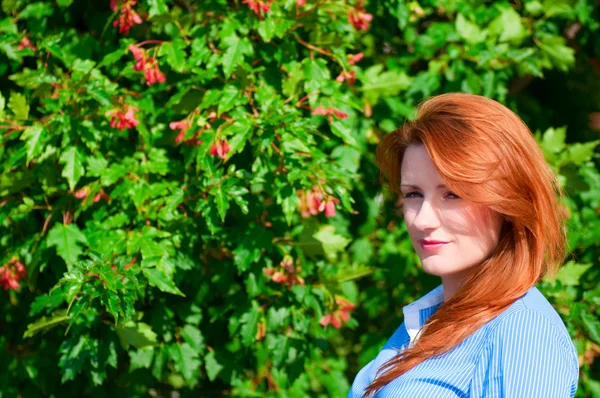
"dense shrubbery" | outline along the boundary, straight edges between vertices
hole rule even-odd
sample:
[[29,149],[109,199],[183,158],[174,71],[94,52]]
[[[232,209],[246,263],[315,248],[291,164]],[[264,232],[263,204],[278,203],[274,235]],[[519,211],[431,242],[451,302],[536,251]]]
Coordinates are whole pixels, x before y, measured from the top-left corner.
[[[411,116],[416,104],[426,96],[454,90],[482,94],[508,104],[529,123],[569,195],[571,257],[556,279],[539,284],[564,318],[580,353],[581,375],[578,397],[600,397],[600,268],[600,176],[593,131],[572,113],[562,124],[552,124],[562,111],[545,108],[549,97],[572,89],[568,82],[595,81],[599,64],[598,13],[592,0],[558,0],[510,2],[399,1],[244,0],[240,2],[179,0],[47,1],[3,0],[0,18],[0,280],[5,290],[0,291],[0,396],[104,396],[114,392],[122,396],[168,395],[173,389],[190,396],[344,396],[357,370],[372,358],[401,322],[401,307],[435,286],[438,279],[422,274],[391,195],[378,184],[373,150],[381,137]],[[600,108],[600,99],[592,83],[576,88]]]

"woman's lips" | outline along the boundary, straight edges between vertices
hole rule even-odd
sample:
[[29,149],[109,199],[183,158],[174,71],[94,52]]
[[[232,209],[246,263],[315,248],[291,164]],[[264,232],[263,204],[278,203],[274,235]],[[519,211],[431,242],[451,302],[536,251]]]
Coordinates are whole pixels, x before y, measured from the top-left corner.
[[434,251],[439,249],[443,246],[449,243],[450,242],[444,242],[434,241],[430,242],[422,240],[419,241],[419,242],[423,250],[430,251]]

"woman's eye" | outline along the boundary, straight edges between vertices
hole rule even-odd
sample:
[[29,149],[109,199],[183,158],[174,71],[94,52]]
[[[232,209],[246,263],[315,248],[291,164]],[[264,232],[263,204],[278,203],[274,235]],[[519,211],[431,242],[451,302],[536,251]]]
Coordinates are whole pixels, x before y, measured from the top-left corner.
[[[419,192],[413,191],[415,192],[410,192],[406,193],[403,197],[404,199],[409,198],[416,197],[420,197],[423,195]],[[455,194],[451,192],[448,192],[446,197],[450,199],[460,199],[460,197]]]

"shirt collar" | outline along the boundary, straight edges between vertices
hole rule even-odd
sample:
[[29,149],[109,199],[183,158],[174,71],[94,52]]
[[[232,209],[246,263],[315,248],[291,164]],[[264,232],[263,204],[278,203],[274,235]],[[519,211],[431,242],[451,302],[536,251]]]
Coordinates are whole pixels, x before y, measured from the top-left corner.
[[409,336],[411,345],[416,341],[423,325],[425,324],[427,320],[444,301],[444,296],[443,285],[440,285],[424,296],[403,308],[404,318],[404,323]]

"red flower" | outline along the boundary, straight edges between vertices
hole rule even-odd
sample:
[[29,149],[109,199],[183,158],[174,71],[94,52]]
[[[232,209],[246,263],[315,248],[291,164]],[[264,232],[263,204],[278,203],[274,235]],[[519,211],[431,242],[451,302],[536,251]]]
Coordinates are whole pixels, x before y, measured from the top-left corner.
[[133,68],[136,71],[144,71],[144,73],[147,85],[152,85],[158,82],[162,83],[166,81],[165,75],[159,70],[158,63],[156,59],[148,56],[144,50],[137,46],[131,43],[128,48],[132,53],[136,62]]
[[79,199],[84,199],[89,193],[89,191],[87,187],[85,187],[75,192],[74,196]]
[[137,46],[133,44],[129,44],[128,48],[132,53],[136,62],[133,69],[136,71],[140,71],[144,70],[145,66],[145,51]]
[[[312,114],[315,115],[322,115],[326,116],[330,114],[331,112],[323,106],[321,105],[318,106],[318,107],[313,110]],[[330,107],[329,109],[331,109]]]
[[138,125],[138,121],[134,112],[138,112],[138,108],[126,104],[123,108],[119,109],[114,109],[106,112],[106,116],[110,116],[110,126],[122,130],[128,128],[132,128]]
[[294,284],[298,284],[304,286],[305,283],[302,277],[297,276],[297,273],[301,271],[301,267],[295,267],[293,260],[290,256],[286,256],[280,264],[282,270],[277,270],[274,268],[269,268],[262,270],[265,275],[270,277],[273,282],[280,284],[288,284],[288,289],[290,289]]
[[210,151],[210,155],[214,156],[217,155],[223,159],[226,159],[227,154],[230,150],[230,147],[227,141],[228,140],[217,140],[217,142],[211,146]]
[[169,125],[170,129],[175,130],[179,129],[180,131],[176,138],[175,137],[175,142],[178,143],[182,141],[185,135],[186,130],[190,128],[191,126],[190,122],[184,119],[184,120],[172,122]]
[[326,217],[333,217],[336,213],[336,204],[340,203],[339,199],[331,197],[325,199],[322,190],[317,186],[313,186],[312,190],[306,192],[302,190],[298,190],[297,193],[300,199],[299,208],[302,217],[306,218],[312,216],[318,215],[319,213],[324,211]]
[[364,56],[364,54],[362,52],[351,56],[348,61],[350,65],[354,65],[360,61]]
[[11,289],[16,290],[20,288],[19,280],[25,277],[27,272],[26,268],[20,261],[13,258],[6,264],[0,268],[0,285],[4,287],[5,291]]
[[326,326],[331,323],[336,329],[341,328],[343,324],[349,321],[350,316],[350,312],[355,309],[355,305],[343,298],[336,296],[335,300],[338,307],[331,313],[325,315],[321,318],[319,322],[322,326]]
[[342,73],[335,79],[339,82],[342,82],[347,81],[349,85],[351,85],[356,81],[355,70],[350,70],[352,71],[342,71]]
[[298,190],[297,193],[300,200],[299,207],[302,217],[306,218],[312,216],[319,214],[321,205],[322,191],[318,186],[313,186],[312,190],[306,192],[302,190]]
[[332,116],[331,118],[332,113],[335,117],[342,119],[348,118],[348,114],[347,114],[343,112],[338,109],[330,107],[329,108],[325,108],[321,105],[318,106],[318,107],[313,110],[312,114],[315,115],[319,115],[328,116],[328,117],[331,123],[332,121]]
[[306,0],[296,0],[296,2],[297,6],[301,7],[306,5]]
[[331,217],[335,216],[336,212],[336,203],[340,203],[339,199],[331,197],[329,199],[321,203],[319,207],[320,212],[321,211],[325,210],[325,216],[327,217]]
[[247,4],[250,9],[258,16],[258,18],[262,20],[262,16],[261,11],[265,13],[265,14],[269,12],[271,7],[269,3],[273,0],[267,0],[267,4],[261,0],[243,0],[241,4]]
[[[119,27],[118,32],[126,34],[129,32],[130,28],[137,24],[142,24],[142,19],[132,8],[137,2],[137,0],[125,0],[122,5],[120,10],[120,14],[117,19],[113,23],[114,27]],[[110,0],[110,8],[115,12],[119,9],[117,0]]]
[[369,30],[369,22],[371,22],[374,17],[370,14],[366,13],[362,5],[362,1],[359,0],[357,3],[355,8],[351,8],[348,12],[348,19],[350,24],[357,30]]
[[36,47],[31,43],[29,38],[25,36],[19,43],[17,47],[17,50],[22,50],[26,48],[30,48],[31,50],[35,52],[36,51]]
[[104,192],[104,191],[99,192],[101,193],[96,194],[93,200],[94,203],[97,203],[100,199],[104,199],[106,202],[110,202],[110,196],[105,193]]
[[333,108],[332,109],[333,114],[338,118],[343,119],[344,119],[348,117],[348,114],[341,111],[337,109]]

